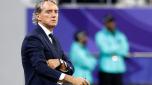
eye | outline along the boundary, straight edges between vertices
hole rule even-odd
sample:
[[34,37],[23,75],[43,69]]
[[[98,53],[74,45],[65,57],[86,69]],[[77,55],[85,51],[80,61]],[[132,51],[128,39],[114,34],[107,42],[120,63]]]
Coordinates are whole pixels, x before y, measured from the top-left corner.
[[60,11],[56,10],[55,9],[55,13],[58,13]]
[[46,13],[49,14],[53,11],[51,10],[47,10]]

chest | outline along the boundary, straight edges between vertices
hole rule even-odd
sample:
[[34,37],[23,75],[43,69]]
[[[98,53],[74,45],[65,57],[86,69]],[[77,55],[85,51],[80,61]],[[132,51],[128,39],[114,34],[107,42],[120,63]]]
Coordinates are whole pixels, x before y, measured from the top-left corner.
[[53,44],[49,39],[44,40],[46,39],[44,39],[42,42],[43,46],[44,47],[43,52],[46,58],[47,59],[51,59],[62,58],[63,53],[61,48],[59,42],[55,41],[57,42]]
[[116,47],[121,45],[122,44],[122,40],[123,40],[121,36],[117,35],[115,36],[110,35],[106,36],[105,40],[108,45],[113,47],[114,46],[115,47],[116,45]]

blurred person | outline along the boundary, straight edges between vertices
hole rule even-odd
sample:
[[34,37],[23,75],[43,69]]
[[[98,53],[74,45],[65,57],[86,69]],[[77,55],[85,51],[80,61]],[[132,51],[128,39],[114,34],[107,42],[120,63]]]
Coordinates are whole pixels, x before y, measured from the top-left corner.
[[111,1],[107,0],[77,0],[77,2],[84,3],[100,3],[98,2],[103,3],[105,3],[110,2],[114,4],[118,1],[116,0],[109,0]]
[[104,17],[104,21],[105,27],[103,29],[96,33],[95,37],[96,43],[99,48],[100,52],[99,61],[99,81],[100,79],[99,85],[123,85],[122,78],[122,76],[126,71],[125,61],[124,60],[125,58],[128,54],[129,47],[127,39],[125,35],[120,31],[118,29],[116,26],[116,23],[114,17],[111,15],[107,15]]
[[100,0],[75,0],[79,3],[96,3],[100,2]]
[[59,0],[59,4],[67,3],[71,3],[72,0]]
[[118,0],[100,0],[100,2],[104,2],[105,3],[111,2],[112,4],[116,4]]
[[146,4],[146,0],[119,0],[116,6],[119,7],[128,7],[141,6],[145,6]]
[[152,4],[152,0],[146,0],[147,4],[151,4],[150,5]]
[[[79,3],[96,3],[101,1],[99,0],[74,0],[74,1],[74,2]],[[67,3],[71,3],[73,0],[63,0],[59,0],[59,4]]]
[[86,45],[88,40],[87,37],[86,33],[83,31],[79,31],[75,33],[74,36],[75,41],[72,43],[70,52],[70,56],[75,69],[75,71],[74,76],[76,77],[80,77],[78,76],[88,79],[90,81],[91,85],[93,85],[93,81],[92,72],[94,69],[96,65],[96,61],[95,57],[91,54],[87,48],[87,46]]
[[53,31],[54,27],[57,25],[58,19],[58,8],[57,3],[53,0],[42,0],[36,4],[34,14],[33,20],[34,20],[37,26],[36,25],[36,29],[35,29],[25,37],[23,42],[22,45],[21,53],[22,57],[22,62],[24,70],[25,78],[25,85],[60,85],[65,83],[66,82],[67,82],[73,85],[89,85],[89,84],[86,79],[82,78],[78,78],[71,76],[74,72],[74,70],[73,66],[71,62],[66,55],[65,56],[58,41],[56,37],[54,36]]

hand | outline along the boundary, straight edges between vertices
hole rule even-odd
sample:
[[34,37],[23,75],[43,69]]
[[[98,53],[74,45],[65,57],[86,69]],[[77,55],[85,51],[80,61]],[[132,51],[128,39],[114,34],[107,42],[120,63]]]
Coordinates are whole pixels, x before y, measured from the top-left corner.
[[75,85],[90,85],[90,84],[86,79],[82,78],[75,78],[73,82],[72,80],[72,84]]
[[64,64],[61,64],[60,71],[65,72],[67,71],[67,69]]
[[66,62],[62,60],[64,63],[62,63],[59,69],[61,70],[59,71],[66,72],[67,72],[67,66],[65,64]]
[[47,62],[48,66],[53,69],[54,69],[60,65],[59,59],[49,59]]
[[90,85],[90,84],[86,79],[82,78],[76,78],[72,76],[68,75],[66,75],[63,81],[64,82],[68,82],[72,84],[73,85]]

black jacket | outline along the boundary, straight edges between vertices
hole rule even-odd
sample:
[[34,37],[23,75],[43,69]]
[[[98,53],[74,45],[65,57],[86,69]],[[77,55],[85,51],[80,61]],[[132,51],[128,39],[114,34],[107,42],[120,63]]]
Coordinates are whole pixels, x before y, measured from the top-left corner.
[[22,44],[21,54],[22,56],[22,62],[24,70],[25,78],[25,85],[57,85],[57,83],[62,72],[56,69],[53,69],[49,68],[46,62],[49,59],[62,59],[67,63],[68,67],[68,72],[66,74],[72,75],[74,71],[73,65],[72,64],[67,56],[65,56],[57,39],[55,38],[56,45],[55,43],[55,45],[51,43],[49,39],[43,30],[40,26],[36,26],[38,27],[32,32],[26,36]]

